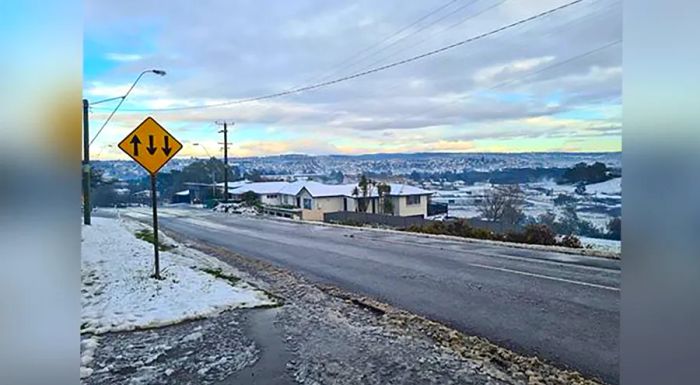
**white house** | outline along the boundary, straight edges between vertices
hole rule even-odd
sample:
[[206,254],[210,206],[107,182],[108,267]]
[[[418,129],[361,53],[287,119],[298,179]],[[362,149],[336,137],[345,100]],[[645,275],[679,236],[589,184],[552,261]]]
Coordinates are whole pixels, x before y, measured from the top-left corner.
[[[429,197],[434,193],[413,186],[398,184],[389,184],[390,190],[386,196],[380,199],[376,186],[367,192],[367,196],[363,196],[360,188],[355,184],[329,185],[311,181],[297,181],[295,182],[262,182],[245,184],[229,191],[234,199],[239,199],[247,192],[254,192],[258,197],[263,205],[300,209],[302,218],[312,220],[323,220],[323,213],[346,211],[359,211],[362,202],[366,202],[365,212],[388,214],[399,216],[426,216]],[[392,212],[384,213],[382,200],[391,200]]]

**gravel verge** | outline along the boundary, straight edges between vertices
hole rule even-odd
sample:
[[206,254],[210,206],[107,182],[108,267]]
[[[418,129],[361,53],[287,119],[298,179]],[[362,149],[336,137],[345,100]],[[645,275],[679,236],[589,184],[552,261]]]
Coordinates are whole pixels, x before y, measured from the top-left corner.
[[289,350],[294,358],[285,364],[290,375],[297,383],[320,384],[391,384],[584,384],[591,385],[599,383],[574,371],[561,370],[535,357],[526,357],[500,347],[482,338],[469,336],[441,324],[396,308],[372,298],[357,295],[333,286],[315,285],[296,273],[278,268],[266,262],[250,259],[220,248],[199,243],[166,231],[173,238],[232,265],[243,274],[241,278],[258,284],[259,288],[278,298],[284,305],[278,313],[275,323],[283,332],[285,349]]

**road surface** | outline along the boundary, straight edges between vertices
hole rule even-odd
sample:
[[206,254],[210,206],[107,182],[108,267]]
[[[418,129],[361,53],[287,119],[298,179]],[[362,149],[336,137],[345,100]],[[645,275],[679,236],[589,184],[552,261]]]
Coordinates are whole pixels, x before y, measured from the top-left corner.
[[[571,368],[610,384],[619,384],[619,347],[620,261],[599,258],[431,238],[409,233],[404,234],[358,229],[333,227],[212,212],[205,210],[163,208],[158,211],[161,228],[250,257],[266,261],[297,272],[316,282],[332,284],[354,292],[374,297],[398,307],[446,324],[468,334],[484,337],[500,345],[526,355],[536,355],[560,367]],[[130,209],[123,214],[150,220],[150,209]]]

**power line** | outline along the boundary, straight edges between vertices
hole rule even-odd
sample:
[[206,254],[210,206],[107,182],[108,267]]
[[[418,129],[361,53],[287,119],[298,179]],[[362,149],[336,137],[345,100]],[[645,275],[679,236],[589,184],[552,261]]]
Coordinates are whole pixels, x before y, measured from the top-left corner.
[[575,0],[529,17],[481,34],[431,51],[402,60],[364,71],[332,80],[298,88],[290,90],[254,97],[206,105],[174,107],[155,109],[130,109],[127,111],[173,111],[212,108],[247,103],[289,95],[307,91],[335,84],[385,70],[435,55],[460,46],[494,35],[498,33],[541,18],[579,3],[585,0]]
[[[558,32],[555,30],[564,26],[570,27],[574,25],[596,16],[600,13],[608,12],[607,8],[611,8],[615,5],[619,5],[621,0],[613,0],[611,4],[607,7],[590,13],[579,16],[569,21],[562,25],[558,25],[554,30],[548,32],[544,35],[537,35],[543,37],[549,36]],[[384,92],[392,91],[401,87],[403,84],[398,84],[384,89]],[[603,2],[608,0],[593,0],[589,5]]]
[[[481,92],[488,91],[508,85],[519,80],[524,79],[569,63],[578,60],[614,45],[619,44],[621,40],[617,40],[583,53],[538,69],[519,78],[509,79],[488,88],[482,89],[465,94],[460,99],[446,102],[442,105],[426,109],[419,113],[410,115],[406,117],[396,118],[403,120],[412,119],[441,108],[461,101],[465,98],[477,92]],[[602,9],[597,11],[593,12],[566,22],[564,25],[571,25],[579,23],[600,13],[606,11],[606,9]],[[391,87],[385,88],[383,92],[392,91],[399,88],[404,84],[397,84]],[[608,0],[594,0],[590,4],[600,3]],[[613,0],[611,7],[620,3],[620,0]],[[549,32],[546,36],[556,32]],[[289,120],[284,121],[289,123]],[[278,119],[275,123],[279,122]],[[611,8],[610,6],[605,8]],[[296,121],[297,119],[291,120]]]
[[[509,0],[502,0],[488,7],[479,11],[474,14],[469,15],[463,19],[441,30],[431,33],[427,38],[422,40],[408,48],[403,48],[399,47],[399,49],[380,59],[373,62],[366,66],[361,68],[360,71],[363,71],[369,68],[371,68],[383,62],[387,59],[394,57],[406,50],[415,47],[424,43],[429,40],[433,37],[439,34],[443,33],[456,27],[462,24],[467,21],[477,17],[486,12],[494,8],[498,7],[504,3]],[[389,46],[385,48],[392,47]],[[469,5],[474,3],[470,3]],[[443,19],[437,20],[439,21]]]
[[464,101],[464,99],[478,92],[482,92],[494,90],[518,82],[522,80],[565,65],[587,57],[611,47],[620,44],[621,40],[614,40],[603,45],[574,56],[568,58],[564,60],[554,63],[531,72],[520,78],[515,78],[500,82],[490,87],[480,90],[471,92],[464,96],[456,100],[445,103],[432,108],[427,109],[421,112],[402,119],[402,120],[406,120],[421,116],[425,114],[445,107],[452,104]]
[[[306,83],[314,82],[326,78],[342,69],[349,68],[348,64],[355,63],[359,59],[367,52],[371,51],[411,28],[424,20],[446,8],[458,0],[451,0],[432,10],[428,13],[406,26],[388,36],[382,40],[351,55],[350,55],[334,66],[335,67],[342,66],[341,68],[334,70],[330,70],[323,75],[310,78]],[[293,88],[301,87],[302,85]]]
[[[408,34],[403,36],[378,50],[375,52],[368,55],[356,57],[344,66],[334,71],[332,71],[320,80],[327,80],[332,74],[340,72],[347,68],[352,68],[361,63],[379,54],[389,48],[396,46],[397,44],[414,35],[429,28],[443,20],[455,14],[469,6],[470,6],[480,0],[471,0],[471,1],[453,10],[447,14],[427,24]],[[363,68],[362,70],[374,66],[377,62]]]

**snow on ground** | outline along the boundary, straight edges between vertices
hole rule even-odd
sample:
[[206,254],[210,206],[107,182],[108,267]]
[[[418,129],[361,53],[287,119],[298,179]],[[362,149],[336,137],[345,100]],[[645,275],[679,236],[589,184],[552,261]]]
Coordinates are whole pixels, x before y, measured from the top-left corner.
[[600,183],[586,185],[586,193],[592,194],[613,195],[621,195],[621,183],[622,177],[618,178],[614,178]]
[[621,252],[621,241],[615,240],[603,239],[586,237],[580,236],[579,238],[583,245],[585,247],[597,250],[619,253]]
[[93,370],[90,366],[94,358],[95,351],[98,345],[99,336],[93,335],[81,340],[81,359],[80,374],[80,378],[85,378],[91,375]]
[[164,326],[185,320],[214,315],[231,308],[250,307],[275,304],[264,293],[241,281],[234,282],[215,276],[217,270],[228,277],[237,277],[237,272],[225,264],[212,257],[177,244],[173,241],[161,236],[162,243],[177,247],[169,251],[160,251],[160,260],[162,280],[151,278],[153,271],[153,245],[135,237],[134,232],[145,227],[134,222],[103,218],[93,218],[93,225],[82,227],[82,296],[81,333],[101,333]]
[[252,207],[248,207],[240,203],[220,203],[211,210],[218,212],[231,213],[236,214],[253,215],[257,215],[258,213],[256,209]]

